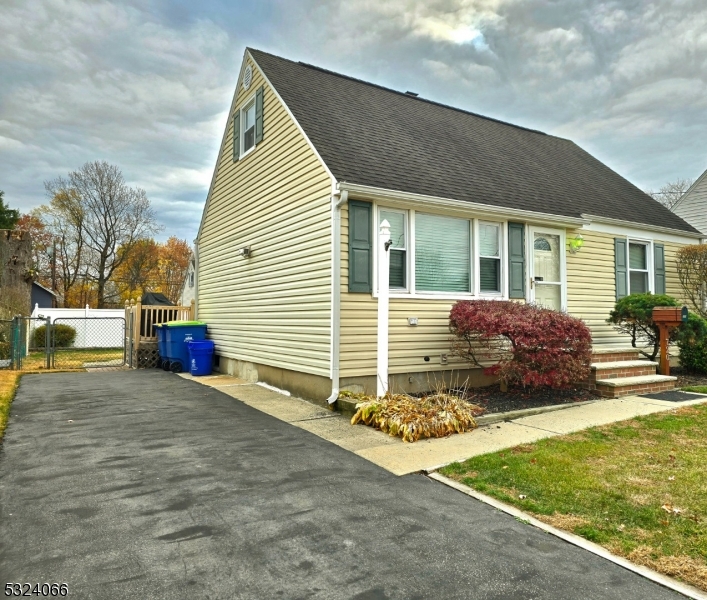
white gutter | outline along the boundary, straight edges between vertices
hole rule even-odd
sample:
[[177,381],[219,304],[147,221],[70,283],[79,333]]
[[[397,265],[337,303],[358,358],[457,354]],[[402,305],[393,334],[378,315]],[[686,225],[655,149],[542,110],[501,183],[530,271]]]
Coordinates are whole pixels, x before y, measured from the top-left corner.
[[705,236],[701,233],[695,233],[666,227],[646,224],[642,223],[586,214],[582,213],[582,217],[591,222],[601,223],[609,225],[615,225],[623,227],[631,227],[644,230],[670,234],[683,237],[699,239]]
[[332,236],[332,292],[331,297],[332,301],[331,312],[332,316],[331,325],[331,369],[332,391],[330,396],[327,400],[328,404],[332,404],[338,399],[339,393],[340,324],[341,294],[341,208],[348,200],[348,191],[334,190],[331,197],[333,225]]
[[586,225],[590,223],[589,219],[549,214],[532,211],[495,206],[478,203],[387,189],[348,183],[340,182],[339,189],[348,191],[358,199],[389,202],[390,203],[413,203],[434,208],[444,208],[462,211],[466,213],[470,211],[491,217],[516,218],[546,224],[551,223],[564,226],[573,227]]

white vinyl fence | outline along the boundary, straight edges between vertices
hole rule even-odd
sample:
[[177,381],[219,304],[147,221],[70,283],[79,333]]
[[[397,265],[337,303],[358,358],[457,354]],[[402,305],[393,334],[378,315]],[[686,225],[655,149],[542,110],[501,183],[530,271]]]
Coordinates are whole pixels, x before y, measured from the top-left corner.
[[[40,308],[36,304],[31,317],[43,319],[50,318],[52,324],[59,318],[59,323],[68,325],[76,329],[76,336],[73,347],[78,348],[110,348],[123,346],[125,337],[125,311],[121,309],[90,309],[88,305],[83,309],[57,308]],[[99,326],[92,326],[88,319],[103,319]],[[39,321],[32,321],[34,327],[42,326]],[[30,337],[33,332],[29,332]]]

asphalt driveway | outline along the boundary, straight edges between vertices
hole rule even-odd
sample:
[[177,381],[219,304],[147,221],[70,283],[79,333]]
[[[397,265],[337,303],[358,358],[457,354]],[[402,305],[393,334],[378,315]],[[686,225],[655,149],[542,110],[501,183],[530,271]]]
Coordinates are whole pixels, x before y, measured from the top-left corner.
[[220,392],[165,372],[147,371],[30,375],[23,377],[0,453],[0,585],[10,582],[67,582],[71,598],[127,599],[228,598],[414,599],[665,599],[682,597],[619,567],[531,527],[421,475],[397,477],[328,442],[249,407]]

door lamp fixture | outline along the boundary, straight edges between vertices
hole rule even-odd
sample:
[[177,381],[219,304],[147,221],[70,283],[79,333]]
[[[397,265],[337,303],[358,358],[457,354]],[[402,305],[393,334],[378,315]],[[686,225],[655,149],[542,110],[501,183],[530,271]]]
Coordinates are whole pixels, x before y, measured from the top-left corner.
[[579,252],[583,246],[584,240],[581,234],[577,234],[574,238],[569,240],[568,245],[569,243],[569,250],[571,254],[575,254]]

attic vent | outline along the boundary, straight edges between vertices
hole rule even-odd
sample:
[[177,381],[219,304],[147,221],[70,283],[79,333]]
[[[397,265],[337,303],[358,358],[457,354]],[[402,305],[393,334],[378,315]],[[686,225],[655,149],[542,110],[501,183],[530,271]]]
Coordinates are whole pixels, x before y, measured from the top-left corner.
[[419,96],[419,94],[411,91],[406,91],[405,94],[410,96],[417,97]]
[[251,84],[252,80],[252,69],[251,65],[248,65],[245,70],[243,82],[243,86],[245,90],[248,90]]

